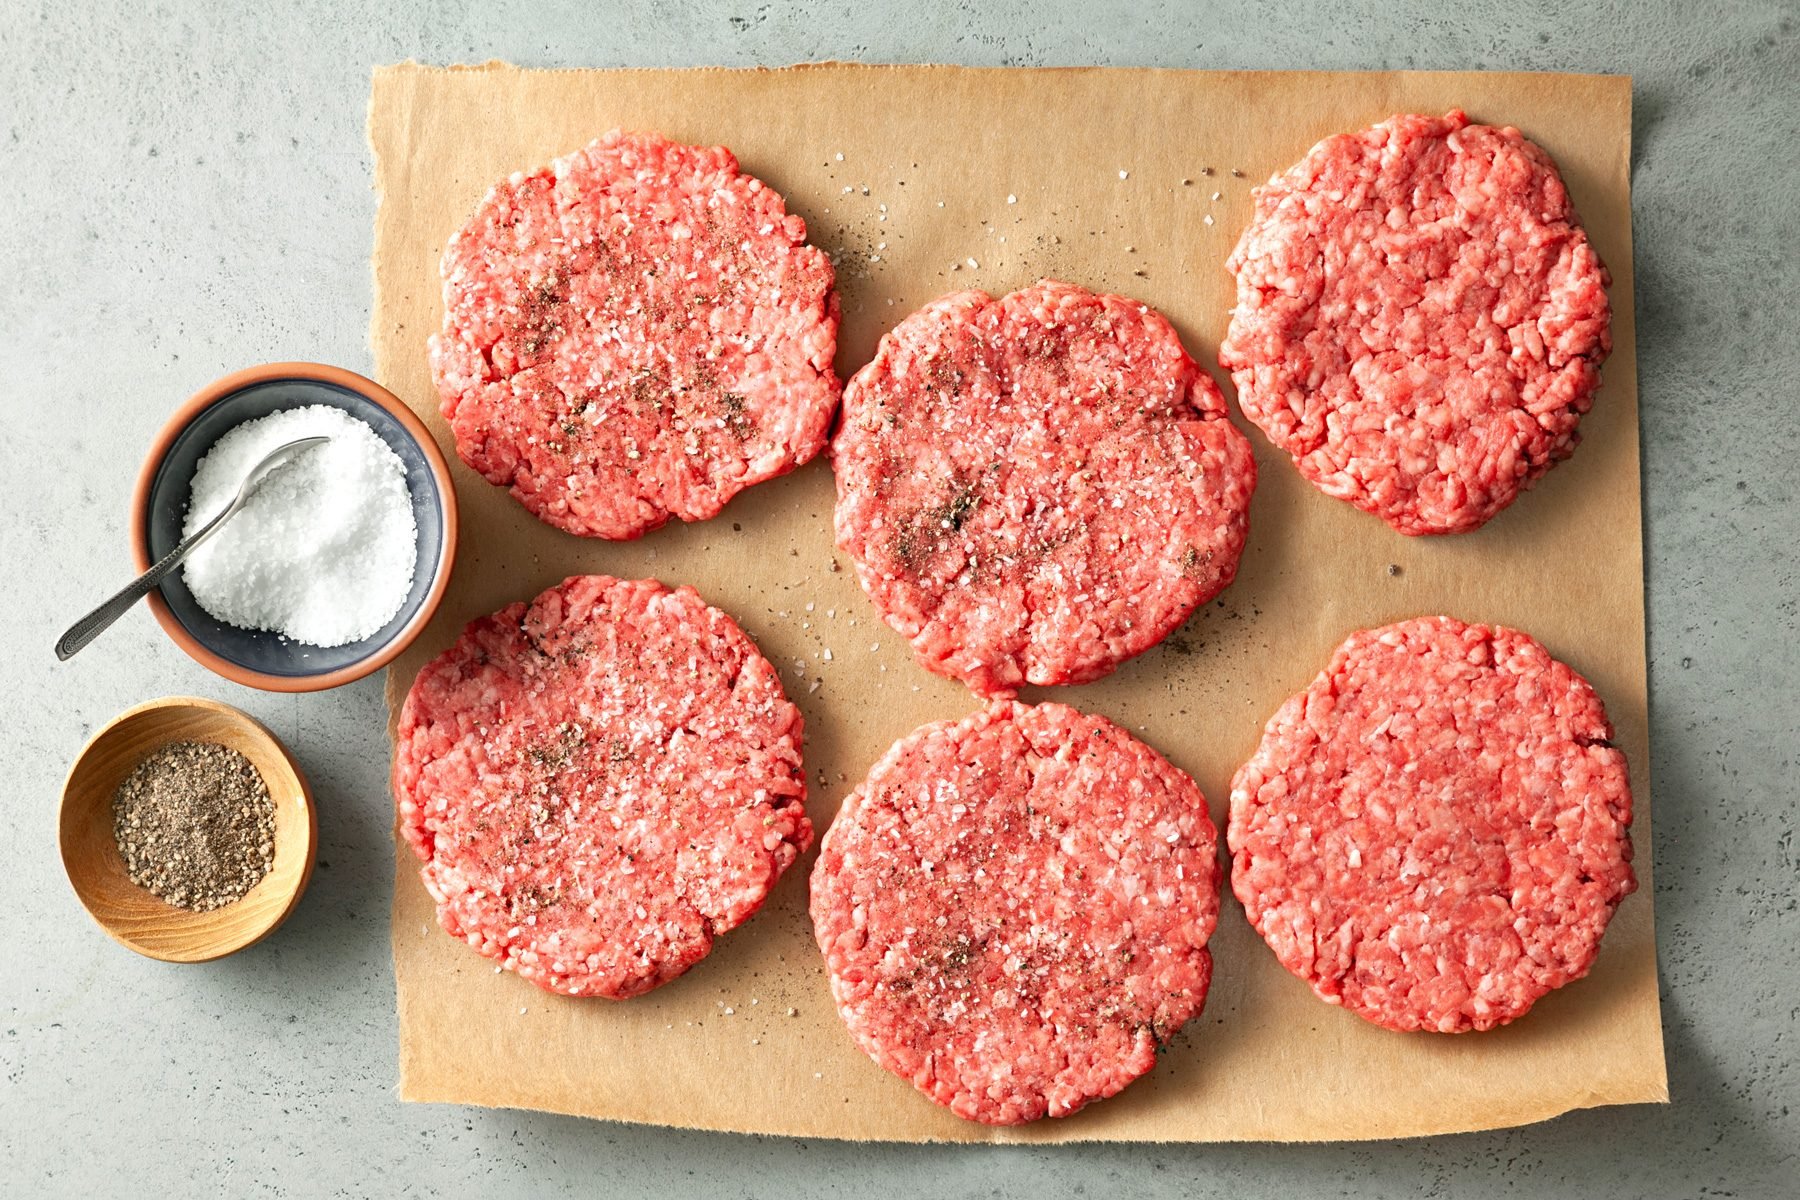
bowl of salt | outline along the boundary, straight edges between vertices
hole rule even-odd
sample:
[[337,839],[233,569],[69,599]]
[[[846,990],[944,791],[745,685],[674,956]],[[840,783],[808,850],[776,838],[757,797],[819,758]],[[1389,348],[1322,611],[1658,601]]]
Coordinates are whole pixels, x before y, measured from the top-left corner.
[[183,404],[159,433],[136,484],[131,515],[132,552],[138,570],[143,571],[229,502],[250,467],[277,445],[322,435],[330,441],[303,452],[272,474],[248,503],[148,597],[151,610],[168,635],[192,658],[229,680],[266,691],[320,691],[362,678],[395,658],[427,624],[448,582],[457,540],[457,503],[445,459],[421,421],[390,392],[360,375],[327,365],[289,362],[253,367],[218,380]]

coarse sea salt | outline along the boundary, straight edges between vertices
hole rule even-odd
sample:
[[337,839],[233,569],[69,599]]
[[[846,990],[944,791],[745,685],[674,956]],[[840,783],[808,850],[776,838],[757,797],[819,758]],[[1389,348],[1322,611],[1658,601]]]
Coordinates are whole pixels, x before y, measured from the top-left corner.
[[185,561],[184,580],[200,605],[216,619],[241,628],[273,631],[298,642],[330,648],[366,639],[381,630],[399,610],[411,590],[416,564],[416,528],[403,463],[367,423],[331,406],[317,405],[279,411],[228,430],[198,463],[192,482],[183,533],[186,537],[230,503],[251,468],[277,446],[306,437],[327,436],[331,441],[302,453],[269,476],[245,507]]

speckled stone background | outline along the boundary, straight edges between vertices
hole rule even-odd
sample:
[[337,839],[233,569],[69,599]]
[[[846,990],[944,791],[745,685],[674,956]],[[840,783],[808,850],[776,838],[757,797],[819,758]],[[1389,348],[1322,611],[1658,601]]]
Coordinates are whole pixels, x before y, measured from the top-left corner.
[[[0,672],[4,679],[5,836],[0,837],[0,1194],[212,1194],[872,1195],[984,1196],[1788,1196],[1800,1173],[1800,885],[1793,780],[1800,752],[1800,467],[1800,6],[1790,2],[1483,3],[1444,17],[1439,3],[1352,0],[1196,5],[1103,2],[878,6],[683,0],[613,5],[496,3],[101,4],[7,0],[0,19],[0,330],[5,342]],[[1526,1129],[1412,1142],[1330,1146],[977,1148],[863,1147],[616,1126],[534,1114],[401,1105],[394,1099],[395,1029],[387,937],[391,851],[379,678],[312,698],[262,695],[221,682],[178,654],[141,609],[70,665],[53,660],[56,633],[128,572],[122,513],[143,446],[172,405],[226,370],[267,359],[314,358],[366,371],[372,193],[363,126],[370,65],[412,57],[434,62],[504,58],[529,66],[774,65],[825,58],[1005,65],[1100,64],[1233,68],[1488,68],[1623,72],[1635,76],[1634,172],[1657,843],[1657,913],[1672,1105],[1586,1111]],[[319,872],[290,924],[255,950],[204,968],[164,967],[116,948],[82,914],[58,867],[52,813],[65,764],[92,729],[132,702],[178,691],[221,697],[268,721],[307,765],[322,813]]]

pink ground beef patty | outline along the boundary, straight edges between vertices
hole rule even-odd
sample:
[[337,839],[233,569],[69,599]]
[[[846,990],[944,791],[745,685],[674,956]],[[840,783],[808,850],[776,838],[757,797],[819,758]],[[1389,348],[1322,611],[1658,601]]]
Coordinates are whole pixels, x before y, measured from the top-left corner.
[[1628,829],[1633,811],[1625,764],[1600,700],[1587,682],[1526,634],[1432,616],[1356,633],[1338,648],[1325,672],[1275,713],[1255,754],[1233,780],[1228,838],[1233,857],[1232,889],[1280,961],[1324,998],[1390,1030],[1481,1031],[1514,1020],[1548,992],[1588,973],[1616,905],[1636,887]]
[[1477,529],[1574,449],[1610,346],[1609,275],[1584,234],[1553,161],[1514,129],[1472,125],[1461,111],[1441,117],[1398,116],[1356,134],[1332,136],[1257,191],[1254,216],[1227,263],[1238,282],[1238,300],[1219,360],[1234,376],[1242,409],[1320,490],[1381,517],[1405,535],[1451,533]]
[[876,1062],[966,1119],[1004,1125],[1066,1114],[1117,1092],[1154,1065],[1157,1048],[1202,1010],[1212,972],[1208,943],[1218,912],[1216,834],[1197,786],[1158,754],[1106,720],[1053,703],[1032,707],[1002,701],[969,718],[926,725],[896,744],[851,795],[827,835],[812,878],[812,917],[837,1006],[854,1039]]
[[576,575],[534,599],[471,623],[455,645],[419,672],[399,716],[393,783],[402,834],[424,863],[421,873],[445,930],[546,990],[577,996],[631,997],[677,977],[709,952],[714,939],[756,913],[775,881],[811,843],[801,756],[802,719],[783,693],[775,671],[733,621],[685,587],[672,591],[658,583]]
[[840,393],[832,367],[839,313],[831,266],[777,193],[741,171],[729,150],[681,145],[653,133],[613,132],[548,167],[511,176],[494,187],[447,247],[442,264],[446,312],[442,332],[430,339],[430,359],[443,410],[463,460],[548,523],[579,535],[633,539],[675,517],[691,522],[712,517],[740,490],[806,463],[822,448]]
[[839,496],[835,516],[838,545],[854,560],[860,582],[886,621],[910,641],[920,664],[989,696],[1007,696],[1023,685],[1077,683],[1096,678],[1154,645],[1233,579],[1244,542],[1255,470],[1247,439],[1229,423],[1220,390],[1186,353],[1169,322],[1140,302],[1049,280],[997,300],[978,290],[951,294],[914,313],[884,337],[876,356],[846,387],[843,420],[831,446]]

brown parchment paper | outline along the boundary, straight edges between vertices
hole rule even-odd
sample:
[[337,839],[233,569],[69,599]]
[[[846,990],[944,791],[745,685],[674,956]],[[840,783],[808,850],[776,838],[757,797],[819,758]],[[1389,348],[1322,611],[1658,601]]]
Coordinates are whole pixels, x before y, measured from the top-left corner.
[[[1261,476],[1238,581],[1165,643],[1102,681],[1053,694],[1132,728],[1199,781],[1221,826],[1230,777],[1281,700],[1307,683],[1351,629],[1437,611],[1527,629],[1589,677],[1605,698],[1633,773],[1639,891],[1621,906],[1591,976],[1544,999],[1525,1020],[1488,1034],[1390,1034],[1320,1001],[1278,965],[1227,893],[1215,942],[1216,980],[1207,1006],[1145,1079],[1070,1118],[999,1131],[958,1120],[864,1058],[839,1025],[804,910],[811,853],[779,883],[766,908],[682,979],[628,1003],[555,998],[506,973],[439,930],[409,849],[397,847],[393,930],[403,1099],[531,1108],[673,1126],[860,1139],[967,1141],[1357,1139],[1512,1126],[1583,1106],[1667,1100],[1654,955],[1629,193],[1629,79],[1512,74],[1223,73],[1108,69],[1027,70],[821,65],[774,71],[523,71],[504,65],[436,70],[408,64],[375,71],[370,116],[378,193],[372,338],[378,378],[419,411],[455,463],[428,372],[424,339],[442,320],[437,265],[445,241],[495,180],[572,150],[614,126],[658,129],[683,141],[727,144],[807,220],[813,241],[837,255],[844,316],[837,369],[847,379],[899,317],[944,291],[978,285],[997,295],[1047,275],[1138,297],[1162,310],[1213,374],[1234,293],[1223,262],[1250,211],[1249,190],[1325,136],[1405,111],[1465,107],[1477,121],[1515,124],[1554,154],[1613,281],[1615,348],[1578,454],[1477,534],[1413,540],[1314,490],[1253,431]],[[389,706],[468,621],[580,571],[688,583],[742,621],[805,713],[810,812],[822,832],[850,788],[892,741],[923,722],[972,712],[970,693],[920,670],[833,556],[831,475],[823,460],[739,496],[718,519],[621,545],[582,540],[540,525],[510,498],[455,462],[463,525],[456,573],[433,624],[388,672]]]

